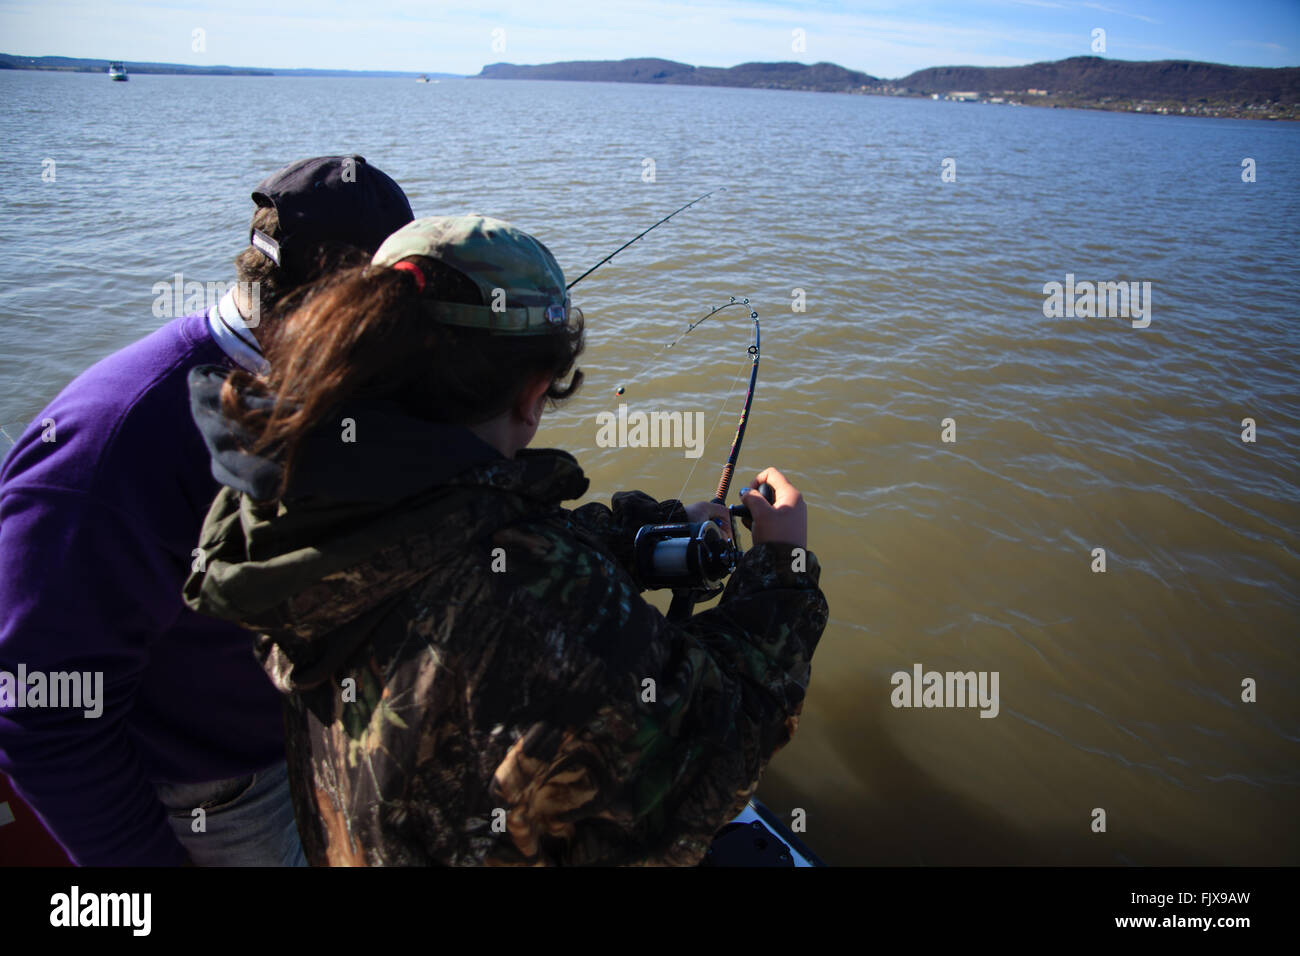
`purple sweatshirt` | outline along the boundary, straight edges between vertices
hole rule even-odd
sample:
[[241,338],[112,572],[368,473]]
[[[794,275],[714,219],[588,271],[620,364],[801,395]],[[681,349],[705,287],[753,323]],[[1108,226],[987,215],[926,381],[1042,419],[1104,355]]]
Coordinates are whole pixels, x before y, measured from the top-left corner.
[[252,656],[252,635],[232,624],[196,615],[180,599],[204,517],[218,489],[205,445],[190,416],[187,372],[201,363],[231,364],[211,337],[203,314],[180,318],[93,366],[66,387],[26,430],[0,469],[0,672],[103,672],[102,715],[88,718],[81,709],[16,706],[0,695],[0,766],[76,862],[85,865],[173,865],[187,858],[169,826],[151,782],[195,783],[251,774],[284,758],[279,696]]

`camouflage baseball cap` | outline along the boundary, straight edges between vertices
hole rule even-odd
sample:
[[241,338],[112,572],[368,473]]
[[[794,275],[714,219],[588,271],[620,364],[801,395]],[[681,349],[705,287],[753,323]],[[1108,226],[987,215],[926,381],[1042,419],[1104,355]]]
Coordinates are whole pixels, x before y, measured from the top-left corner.
[[428,309],[435,320],[446,324],[486,329],[499,334],[544,334],[568,326],[570,307],[562,269],[545,245],[503,220],[476,214],[415,219],[388,237],[375,252],[370,267],[390,267],[412,255],[434,258],[463,273],[479,287],[485,306],[429,300]]

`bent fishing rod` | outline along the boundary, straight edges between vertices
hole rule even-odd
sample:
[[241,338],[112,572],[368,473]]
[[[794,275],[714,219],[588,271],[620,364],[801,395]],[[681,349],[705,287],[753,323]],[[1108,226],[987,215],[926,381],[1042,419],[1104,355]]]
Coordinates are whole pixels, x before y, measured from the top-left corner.
[[[735,569],[742,553],[737,545],[736,517],[749,520],[752,514],[744,503],[727,507],[728,538],[719,529],[724,526],[720,518],[707,521],[642,526],[633,544],[638,576],[651,589],[672,588],[673,597],[667,616],[669,620],[684,621],[690,618],[695,604],[719,594],[725,580]],[[746,350],[751,359],[748,389],[727,460],[723,466],[712,503],[724,506],[743,441],[755,392],[760,356],[760,336],[759,315],[750,305],[749,299],[732,296],[729,302],[715,308],[695,322],[664,348],[672,348],[682,338],[709,318],[729,308],[744,307],[754,324],[753,342]],[[764,481],[756,490],[772,505],[775,501],[775,491]]]
[[[721,520],[643,526],[638,532],[634,546],[634,558],[641,581],[650,589],[671,588],[674,594],[667,617],[680,622],[689,618],[695,603],[720,594],[724,579],[735,569],[741,553],[736,545],[735,517],[750,519],[750,512],[745,504],[729,506],[730,538],[725,538],[719,529]],[[715,308],[693,323],[660,350],[660,354],[676,346],[679,341],[708,319],[729,308],[745,307],[754,323],[753,343],[746,349],[751,361],[747,393],[730,449],[716,488],[713,503],[724,506],[741,449],[754,397],[760,358],[760,335],[759,316],[748,299],[731,296],[729,302]],[[678,208],[603,258],[567,286],[566,292],[618,254],[659,226],[717,191],[713,190]],[[774,503],[774,490],[765,482],[756,489],[770,503]],[[621,396],[626,389],[620,385],[615,392]]]

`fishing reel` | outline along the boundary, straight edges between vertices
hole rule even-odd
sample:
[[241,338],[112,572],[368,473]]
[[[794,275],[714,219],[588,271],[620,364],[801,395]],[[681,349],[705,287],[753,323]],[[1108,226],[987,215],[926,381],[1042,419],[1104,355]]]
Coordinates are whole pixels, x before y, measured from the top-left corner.
[[[719,530],[724,527],[721,520],[642,526],[634,541],[634,565],[639,580],[648,589],[672,588],[673,598],[667,616],[668,620],[683,621],[690,617],[695,603],[715,596],[721,592],[724,580],[737,566],[741,553],[734,543],[737,538],[734,518],[751,518],[748,508],[742,504],[727,508],[730,540]],[[716,505],[724,505],[741,448],[754,396],[760,358],[760,337],[759,316],[748,299],[731,296],[729,302],[714,309],[695,322],[663,349],[669,349],[703,322],[727,309],[744,308],[754,323],[754,342],[746,349],[751,361],[748,389],[728,458],[722,470],[713,500]],[[756,489],[770,504],[775,502],[775,490],[764,482]],[[621,396],[625,389],[621,385],[616,392]]]
[[[689,598],[692,602],[706,600],[720,593],[725,580],[734,570],[742,553],[737,546],[736,518],[750,519],[748,506],[741,504],[728,507],[731,536],[730,540],[722,533],[720,520],[643,526],[638,532],[634,544],[634,561],[640,581],[650,590],[671,588],[676,596]],[[769,503],[774,503],[775,493],[770,485],[762,482],[757,489]]]

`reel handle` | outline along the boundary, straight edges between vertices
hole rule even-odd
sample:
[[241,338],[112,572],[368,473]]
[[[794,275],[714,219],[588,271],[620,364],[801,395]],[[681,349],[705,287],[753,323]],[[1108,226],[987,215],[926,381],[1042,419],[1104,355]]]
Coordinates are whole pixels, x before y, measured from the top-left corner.
[[[697,602],[711,598],[721,591],[721,585],[714,587],[678,587],[673,589],[673,596],[667,616],[670,621],[683,622],[690,619],[694,606]],[[732,570],[739,555],[734,543],[736,539],[734,519],[740,517],[746,520],[752,520],[748,507],[742,504],[728,507],[729,521],[731,525],[730,560]],[[772,505],[775,501],[775,490],[765,481],[755,489]],[[648,529],[642,529],[642,533],[655,530],[653,525]],[[711,519],[717,524],[721,525],[721,519]],[[725,502],[715,499],[716,504],[725,504]],[[641,540],[640,533],[637,541]]]
[[[733,517],[737,517],[747,520],[752,520],[751,514],[747,506],[743,504],[729,506],[728,510]],[[769,504],[774,504],[775,500],[775,492],[771,485],[763,481],[756,489],[758,493],[762,495]]]

